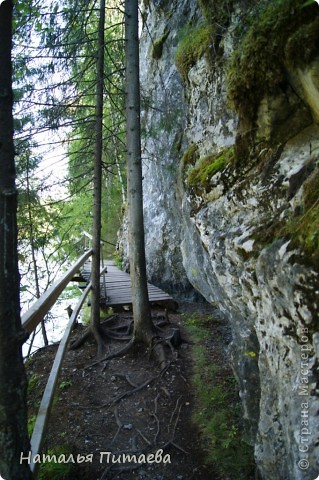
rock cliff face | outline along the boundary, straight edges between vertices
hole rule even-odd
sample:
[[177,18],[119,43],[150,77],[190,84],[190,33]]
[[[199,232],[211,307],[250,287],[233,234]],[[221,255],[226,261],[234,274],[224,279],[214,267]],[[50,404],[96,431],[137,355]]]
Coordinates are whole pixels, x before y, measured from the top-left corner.
[[190,285],[210,302],[216,304],[229,319],[233,334],[231,353],[233,366],[239,385],[250,442],[255,446],[255,458],[261,478],[269,480],[313,480],[319,474],[319,328],[318,319],[319,291],[318,274],[319,178],[318,158],[319,146],[319,94],[318,5],[301,8],[297,2],[288,0],[255,2],[241,1],[152,0],[143,4],[143,27],[141,35],[141,83],[144,102],[142,111],[146,245],[149,278],[171,292],[190,292]]

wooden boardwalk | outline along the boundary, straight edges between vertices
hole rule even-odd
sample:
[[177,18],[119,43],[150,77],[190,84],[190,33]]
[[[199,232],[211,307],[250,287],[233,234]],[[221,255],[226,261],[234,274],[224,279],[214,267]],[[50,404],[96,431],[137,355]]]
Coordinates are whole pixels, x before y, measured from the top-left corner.
[[[130,279],[130,275],[127,273],[120,270],[112,261],[104,261],[104,265],[108,268],[105,274],[102,274],[100,283],[101,289],[101,297],[100,302],[101,306],[114,307],[132,306],[132,297]],[[148,288],[149,302],[152,304],[158,304],[175,311],[178,307],[177,302],[169,295],[157,287],[149,283],[148,284]],[[81,273],[81,274],[88,284],[90,279],[91,269],[91,262],[86,262]],[[103,266],[101,266],[102,271]]]

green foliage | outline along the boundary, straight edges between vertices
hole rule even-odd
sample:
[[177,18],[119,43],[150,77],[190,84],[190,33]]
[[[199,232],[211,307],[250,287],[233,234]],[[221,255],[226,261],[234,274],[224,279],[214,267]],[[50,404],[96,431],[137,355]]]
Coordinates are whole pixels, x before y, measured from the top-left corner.
[[[52,461],[53,462],[47,462],[41,463],[39,475],[39,480],[67,480],[73,478],[72,473],[72,463],[60,463]],[[58,445],[49,450],[45,453],[48,455],[55,455],[57,459],[61,455],[65,455],[65,459],[72,453],[68,445]]]
[[31,437],[33,432],[36,421],[37,416],[35,414],[28,417],[28,421],[27,426],[29,437]]
[[199,161],[194,167],[190,169],[188,173],[187,180],[188,187],[193,189],[194,191],[198,192],[203,189],[208,192],[209,188],[211,179],[214,174],[226,167],[229,163],[233,162],[235,154],[234,151],[234,147],[233,146],[222,150],[222,151],[217,154],[211,154],[207,155],[201,159]]
[[198,0],[199,5],[201,9],[203,15],[207,21],[214,25],[215,28],[219,27],[220,31],[224,31],[231,18],[231,14],[233,5],[233,0]]
[[219,321],[207,315],[200,316],[193,315],[186,320],[186,326],[196,342],[193,351],[193,376],[192,381],[196,396],[195,403],[194,420],[199,426],[207,441],[207,461],[216,464],[222,475],[226,475],[228,479],[245,480],[251,478],[255,468],[252,448],[245,443],[242,438],[241,411],[235,379],[230,369],[212,362],[212,358],[205,346],[205,341],[212,334],[211,325],[213,321]]
[[286,81],[286,64],[295,66],[305,64],[316,54],[319,37],[319,19],[316,9],[311,7],[302,9],[299,0],[274,0],[260,2],[247,17],[246,22],[239,35],[237,48],[234,53],[229,67],[227,81],[229,102],[236,111],[244,113],[249,118],[253,119],[256,112],[256,107],[265,94],[272,92]]
[[155,40],[152,46],[152,58],[157,60],[161,58],[163,50],[163,46],[169,34],[169,31],[167,31],[159,38]]
[[189,71],[204,54],[209,52],[212,41],[212,29],[211,24],[205,23],[194,27],[189,25],[188,25],[182,30],[180,36],[181,36],[175,56],[175,63],[180,73],[184,80],[187,80]]
[[40,378],[39,374],[35,373],[34,372],[28,380],[28,393],[31,393],[38,385]]
[[66,381],[62,381],[59,385],[59,389],[61,390],[65,390],[69,388],[71,385],[72,387],[72,381],[70,380],[64,380]]
[[91,308],[88,306],[86,305],[82,307],[81,314],[81,320],[84,325],[88,325],[90,324],[91,312]]
[[113,259],[115,264],[120,270],[122,269],[123,259],[123,258],[121,254],[117,249],[113,254]]

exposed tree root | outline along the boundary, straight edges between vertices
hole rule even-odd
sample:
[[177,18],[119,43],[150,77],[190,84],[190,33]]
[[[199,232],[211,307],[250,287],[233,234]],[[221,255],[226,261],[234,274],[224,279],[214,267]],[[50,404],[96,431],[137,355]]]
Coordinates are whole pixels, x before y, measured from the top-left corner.
[[153,442],[154,445],[157,446],[157,439],[160,432],[160,422],[157,416],[157,412],[158,408],[157,402],[160,395],[161,394],[157,394],[156,399],[155,397],[154,404],[155,406],[154,413],[150,415],[153,416],[156,422],[157,428],[157,430],[156,430]]
[[[132,450],[128,451],[119,451],[114,454],[117,455],[123,454],[130,455],[147,455],[153,449],[159,448],[163,451],[171,447],[173,447],[187,455],[188,453],[186,450],[175,442],[176,429],[179,421],[182,407],[181,398],[181,395],[177,400],[173,411],[171,415],[167,430],[169,434],[169,439],[164,444],[160,445],[158,439],[160,432],[160,419],[158,413],[158,400],[161,394],[157,394],[154,400],[154,411],[151,415],[156,420],[156,431],[152,442],[145,436],[143,432],[136,428],[133,428],[143,440],[147,446],[145,449],[137,449],[137,439],[136,435],[132,440]],[[101,478],[106,479],[111,472],[121,473],[133,471],[141,465],[132,464],[128,465],[115,465],[109,466],[105,469]],[[115,418],[118,428],[113,438],[111,443],[114,444],[125,424],[119,417],[118,410],[116,407],[114,413]],[[150,383],[160,376],[160,374],[134,389],[124,393],[121,397],[122,398],[128,393],[134,393]],[[120,374],[119,377],[125,377],[125,375]],[[120,400],[120,396],[116,398]]]
[[[70,350],[74,350],[78,348],[83,345],[86,340],[93,335],[94,336],[91,326],[88,326],[79,338],[73,342],[70,346]],[[118,319],[118,315],[113,315],[113,316],[106,319],[102,322],[99,334],[103,337],[105,336],[103,327],[108,323],[113,322],[117,319]]]
[[125,378],[126,381],[134,388],[138,387],[139,386],[135,384],[137,383],[135,383],[130,379],[129,375],[124,374],[120,373],[117,373],[113,374],[113,376],[121,378]]
[[117,408],[114,409],[114,414],[118,428],[111,442],[112,443],[114,443],[117,437],[124,425],[124,424],[119,418]]
[[139,429],[136,428],[137,433],[138,433],[145,442],[146,443],[150,446],[152,446],[152,444]]
[[108,402],[102,405],[102,407],[107,407],[116,403],[120,401],[120,400],[141,390],[152,383],[154,381],[160,377],[160,374],[156,376],[152,377],[146,381],[142,384],[130,390],[124,392],[120,394]]
[[[84,368],[89,368],[103,362],[107,362],[111,359],[125,355],[135,346],[145,345],[149,350],[150,353],[154,358],[162,371],[169,363],[165,346],[169,347],[172,357],[177,356],[174,348],[179,346],[182,341],[179,329],[175,327],[169,336],[165,336],[165,331],[160,327],[171,325],[166,311],[165,316],[161,315],[157,315],[153,317],[153,329],[147,333],[143,332],[142,337],[138,339],[131,333],[134,325],[133,319],[129,318],[122,318],[122,323],[115,325],[115,322],[120,318],[118,314],[113,315],[102,322],[98,328],[93,329],[91,325],[84,331],[80,337],[71,344],[70,349],[77,349],[93,335],[97,345],[97,351],[96,360]],[[125,341],[129,341],[124,347],[112,352],[109,351],[109,344],[106,340]]]

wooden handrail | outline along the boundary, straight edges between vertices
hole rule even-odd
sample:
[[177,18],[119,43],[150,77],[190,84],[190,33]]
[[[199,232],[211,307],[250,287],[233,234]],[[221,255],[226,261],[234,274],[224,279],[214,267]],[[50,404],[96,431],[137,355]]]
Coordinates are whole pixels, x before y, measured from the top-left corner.
[[[92,287],[92,283],[90,282],[85,289],[78,302],[71,316],[59,345],[49,377],[46,385],[37,416],[31,440],[31,450],[32,454],[30,466],[35,478],[37,478],[38,470],[40,465],[39,462],[33,462],[34,457],[41,452],[45,433],[48,422],[58,378],[72,329],[73,326],[79,314],[83,304],[88,294]],[[74,272],[75,266],[76,264],[79,269],[79,263],[84,262],[87,257],[82,256],[67,273],[64,277],[71,276],[71,271]],[[100,275],[104,274],[106,267],[101,270]]]
[[73,326],[84,302],[91,288],[91,283],[89,283],[85,289],[71,316],[62,339],[60,342],[59,346],[50,374],[41,402],[32,435],[31,444],[32,457],[30,467],[36,479],[39,463],[34,463],[33,458],[39,453],[40,453],[43,442],[45,432],[53,401],[54,394],[58,378],[68,342]]
[[91,240],[93,239],[93,236],[87,232],[83,230],[82,229],[82,233],[83,235]]
[[77,271],[93,253],[92,248],[83,254],[70,268],[64,275],[47,289],[44,293],[30,308],[21,318],[22,326],[28,333],[31,333],[41,321],[55,302],[61,293]]
[[[82,231],[83,236],[87,237],[88,239],[92,241],[93,240],[93,236],[87,232],[83,230]],[[108,243],[101,239],[100,242],[101,245],[105,244],[103,243]]]

